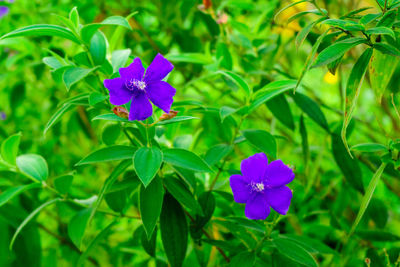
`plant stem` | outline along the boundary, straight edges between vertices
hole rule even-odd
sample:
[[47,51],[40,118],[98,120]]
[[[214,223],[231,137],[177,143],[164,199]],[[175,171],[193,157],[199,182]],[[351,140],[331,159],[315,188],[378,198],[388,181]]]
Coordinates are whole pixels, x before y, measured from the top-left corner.
[[[223,170],[223,168],[226,162],[226,157],[225,157],[222,164],[217,173],[210,186],[210,190],[214,190],[213,189],[220,175]],[[234,141],[235,140],[237,135],[246,116],[242,116],[240,121],[238,125],[235,129],[235,132],[229,144],[231,146],[233,145]]]

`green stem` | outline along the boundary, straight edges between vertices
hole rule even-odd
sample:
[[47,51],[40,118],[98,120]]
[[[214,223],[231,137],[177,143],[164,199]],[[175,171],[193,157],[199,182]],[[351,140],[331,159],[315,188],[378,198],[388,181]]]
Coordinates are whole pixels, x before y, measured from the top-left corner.
[[[213,189],[220,175],[223,170],[223,168],[226,162],[226,158],[224,158],[223,162],[217,173],[210,186],[210,190],[214,190]],[[229,144],[231,146],[232,146],[241,127],[241,126],[243,123],[246,116],[242,116],[240,121],[238,125],[235,129],[235,132]]]

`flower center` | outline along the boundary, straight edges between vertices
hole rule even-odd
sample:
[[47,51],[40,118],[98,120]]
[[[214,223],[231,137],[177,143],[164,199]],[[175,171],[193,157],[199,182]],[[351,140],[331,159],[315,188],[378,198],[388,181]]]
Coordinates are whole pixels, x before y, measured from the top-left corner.
[[126,87],[130,90],[132,91],[136,89],[143,90],[145,90],[146,86],[146,83],[143,81],[142,81],[135,79],[130,79],[125,82]]
[[263,183],[255,183],[253,182],[250,184],[253,191],[260,192],[260,193],[264,191],[265,187]]

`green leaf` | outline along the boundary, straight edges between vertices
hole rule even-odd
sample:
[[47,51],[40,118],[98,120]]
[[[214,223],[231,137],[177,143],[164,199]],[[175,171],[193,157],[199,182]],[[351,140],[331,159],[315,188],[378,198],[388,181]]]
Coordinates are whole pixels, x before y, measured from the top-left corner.
[[300,125],[299,129],[302,141],[302,150],[305,164],[306,166],[308,161],[309,155],[309,147],[308,136],[306,127],[304,123],[304,118],[303,113],[300,118]]
[[75,28],[75,29],[79,29],[79,16],[78,12],[77,7],[75,7],[70,11],[69,15],[69,19],[73,24]]
[[89,97],[88,101],[89,105],[93,106],[104,101],[104,100],[108,99],[109,96],[98,92],[92,92],[89,96]]
[[283,80],[279,81],[275,81],[268,84],[256,92],[254,95],[249,108],[249,113],[259,106],[263,104],[276,96],[286,92],[295,88],[297,81],[295,80]]
[[351,18],[356,18],[357,16],[358,15],[363,12],[367,10],[372,9],[372,7],[361,7],[363,8],[359,8],[351,11],[344,15],[340,17],[340,19]]
[[160,121],[155,124],[156,126],[163,125],[171,124],[186,121],[195,119],[199,119],[197,117],[187,116],[178,116],[168,120]]
[[357,24],[359,23],[353,21],[340,19],[326,19],[328,20],[324,20],[321,24],[325,24],[342,29],[348,31],[362,31],[366,28],[361,24]]
[[352,37],[335,43],[331,45],[326,48],[319,54],[314,63],[313,68],[329,64],[330,63],[343,56],[347,51],[356,46],[363,43],[366,43],[366,40],[364,38],[356,37]]
[[179,203],[169,194],[165,194],[160,219],[160,223],[161,237],[165,253],[167,257],[168,261],[172,267],[181,267],[185,258],[187,248],[188,236],[188,226],[186,218],[183,210]]
[[73,105],[69,104],[64,104],[53,114],[47,123],[43,132],[44,136],[52,126],[61,119],[62,116],[73,108]]
[[18,29],[4,35],[0,38],[0,40],[2,39],[18,37],[25,36],[55,36],[60,37],[71,40],[72,41],[78,44],[80,44],[80,42],[70,30],[61,26],[45,24],[39,24],[37,25],[32,25]]
[[120,191],[115,191],[107,192],[104,196],[104,198],[108,206],[114,211],[118,213],[119,213],[123,212],[127,202],[127,194],[126,190],[118,190]]
[[357,160],[351,158],[347,151],[343,141],[340,136],[336,134],[332,134],[332,152],[335,160],[337,164],[341,170],[348,183],[354,188],[360,192],[364,194],[364,187],[362,181],[362,173],[357,161]]
[[33,183],[31,184],[23,185],[15,187],[12,187],[6,190],[0,194],[0,207],[7,203],[9,201],[13,198],[26,191],[31,189],[43,187],[41,183]]
[[143,230],[141,237],[141,242],[144,250],[152,257],[156,257],[156,253],[157,229],[156,227],[150,238],[149,238]]
[[373,21],[374,21],[381,16],[382,16],[382,13],[378,13],[374,14],[367,14],[363,16],[360,20],[360,23],[366,25],[372,22]]
[[135,171],[145,187],[147,187],[155,176],[157,172],[160,168],[163,160],[163,155],[159,148],[155,147],[141,147],[134,155],[133,160]]
[[11,240],[9,248],[12,250],[14,243],[16,239],[21,231],[41,210],[50,205],[59,201],[62,201],[62,199],[56,198],[44,203],[40,206],[31,212],[18,227],[15,232]]
[[216,73],[219,73],[230,79],[232,81],[239,87],[243,89],[247,96],[249,96],[250,95],[252,91],[248,84],[247,83],[242,77],[235,73],[231,71],[219,71]]
[[102,148],[91,153],[89,155],[85,157],[74,166],[77,166],[87,164],[91,164],[101,162],[120,160],[127,159],[132,159],[133,156],[136,151],[136,148],[131,146],[115,145],[116,146],[111,146],[103,148]]
[[199,196],[198,201],[202,209],[204,215],[197,215],[196,218],[196,227],[200,227],[201,228],[205,226],[210,220],[214,212],[216,203],[215,198],[212,192],[213,191],[208,191],[204,192]]
[[192,152],[184,149],[177,149],[173,148],[171,149],[167,149],[163,150],[164,160],[164,162],[168,163],[174,166],[180,167],[200,172],[210,172],[212,171],[206,162],[198,156]]
[[114,169],[103,185],[98,195],[96,202],[93,207],[89,218],[89,223],[92,220],[104,197],[105,194],[110,191],[111,188],[115,182],[119,175],[120,175],[132,164],[131,162],[131,158],[128,159],[130,160],[125,160],[123,161],[118,165]]
[[297,88],[300,86],[303,79],[305,75],[309,70],[310,69],[313,62],[316,54],[318,51],[319,47],[326,36],[329,30],[327,30],[319,36],[314,44],[313,44],[311,52],[307,57],[306,61],[303,68],[299,78],[294,88],[294,92],[296,92]]
[[233,65],[232,61],[232,57],[229,50],[228,46],[225,43],[219,42],[216,47],[216,58],[217,58],[219,62],[219,66],[228,70],[232,70],[232,65]]
[[314,26],[323,21],[327,18],[324,17],[322,18],[321,18],[308,24],[299,31],[297,35],[295,41],[297,49],[298,48],[301,46]]
[[378,50],[374,49],[372,58],[369,67],[369,72],[370,82],[371,86],[379,100],[381,99],[393,75],[400,60],[400,58],[389,55],[383,53]]
[[147,187],[141,186],[139,196],[139,208],[142,220],[148,239],[150,239],[155,228],[157,221],[160,216],[163,203],[164,194],[164,190],[163,185],[160,178],[156,176]]
[[98,234],[92,241],[87,248],[80,256],[78,260],[77,265],[78,267],[83,266],[84,266],[86,260],[90,254],[90,253],[94,251],[94,250],[99,244],[99,243],[109,235],[112,227],[117,223],[117,220],[115,220],[111,223]]
[[274,158],[276,158],[277,148],[276,142],[274,137],[269,133],[267,131],[259,130],[246,130],[242,132],[247,141],[248,141],[255,147],[261,151]]
[[292,234],[287,234],[283,235],[279,235],[279,237],[289,239],[295,242],[310,253],[331,254],[338,254],[335,250],[316,239],[313,239],[303,235],[300,236]]
[[92,209],[91,208],[87,208],[82,210],[75,215],[71,220],[68,225],[68,235],[75,246],[80,250],[82,241],[86,228],[88,224]]
[[349,76],[346,88],[345,107],[344,120],[341,132],[341,136],[344,144],[348,153],[352,157],[350,150],[347,143],[346,135],[348,126],[352,118],[354,110],[357,104],[357,102],[361,89],[362,84],[367,70],[368,69],[368,65],[372,56],[373,50],[369,47],[360,57],[355,64]]
[[107,42],[106,38],[102,32],[98,31],[96,31],[90,41],[90,45],[89,50],[95,65],[102,65],[106,59],[106,53],[107,47],[106,48]]
[[393,24],[395,22],[397,13],[397,9],[392,9],[385,13],[378,23],[377,23],[376,27],[391,27]]
[[354,221],[348,236],[349,237],[353,234],[358,225],[362,218],[367,208],[372,197],[376,187],[384,170],[386,166],[386,163],[382,163],[373,176],[365,192],[365,194],[362,199],[361,202],[360,208],[357,214],[355,221]]
[[278,237],[278,238],[273,239],[273,242],[280,253],[285,256],[303,265],[308,266],[318,266],[318,264],[310,253],[309,253],[302,247],[295,242],[289,239],[285,238]]
[[204,159],[210,167],[217,163],[221,160],[223,159],[232,152],[233,148],[232,146],[225,144],[218,144],[218,145],[211,147],[207,152]]
[[73,175],[62,175],[64,176],[60,176],[54,179],[54,186],[56,190],[62,194],[66,194],[69,192],[73,179]]
[[18,153],[21,135],[21,133],[17,133],[9,137],[1,143],[1,155],[3,159],[4,160],[10,164],[15,165],[16,163],[16,158]]
[[131,53],[131,49],[125,49],[123,50],[117,50],[112,52],[112,58],[111,63],[112,61],[113,71],[114,73],[118,72],[120,68],[125,67],[127,60],[128,60]]
[[117,124],[108,124],[103,128],[102,137],[103,142],[108,146],[114,145],[121,133],[121,126]]
[[238,109],[236,109],[226,106],[222,106],[219,113],[221,119],[221,123],[223,123],[225,119],[226,118],[231,115],[238,111]]
[[17,166],[21,172],[25,174],[28,177],[38,182],[45,181],[48,177],[48,166],[46,161],[42,156],[34,154],[27,154],[17,157],[16,162]]
[[289,129],[294,130],[295,128],[293,116],[289,105],[286,99],[285,95],[281,94],[266,102],[267,108],[271,111],[275,118],[276,118],[283,124],[289,128]]
[[[299,20],[302,17],[308,14],[315,14],[319,16],[326,16],[328,12],[325,9],[321,8],[322,9],[315,9],[303,11],[297,13],[287,19],[286,23],[290,24],[289,23],[295,20]],[[326,20],[327,18],[328,17],[324,17],[323,20]]]
[[113,113],[109,113],[107,114],[102,114],[97,116],[92,119],[92,121],[97,120],[117,121],[121,122],[132,123],[136,123],[133,121],[131,121],[127,119],[123,118],[122,118],[118,116]]
[[110,25],[122,26],[130,30],[132,30],[131,25],[130,27],[129,23],[126,18],[119,16],[111,16],[99,23],[94,23],[86,25],[81,29],[81,35],[83,40],[87,43],[89,43],[92,37],[99,28],[103,26]]
[[230,267],[235,267],[252,266],[254,265],[256,258],[255,252],[241,251],[243,252],[241,252],[231,259],[231,261],[229,264]]
[[371,34],[378,35],[388,35],[395,39],[396,39],[395,33],[394,32],[391,28],[385,27],[374,27],[364,31],[368,34],[373,35]]
[[64,67],[64,64],[60,62],[57,58],[52,56],[53,57],[44,57],[42,60],[44,64],[45,64],[54,70],[56,70],[60,68]]
[[302,110],[305,113],[314,121],[328,132],[330,131],[329,128],[327,121],[324,114],[317,103],[307,96],[303,94],[299,93],[296,93],[292,95],[292,96],[297,106],[299,106]]
[[296,5],[304,2],[308,2],[310,0],[299,0],[301,1],[297,1],[292,3],[285,7],[281,9],[275,14],[274,19],[275,21],[279,15],[284,11]]
[[195,199],[193,195],[185,185],[185,184],[178,179],[170,177],[166,177],[164,180],[164,184],[169,193],[171,193],[174,198],[183,205],[188,208],[194,212],[198,214],[203,215],[201,206],[199,204]]
[[78,82],[84,78],[92,72],[96,68],[86,69],[88,68],[75,67],[71,67],[73,68],[68,68],[64,73],[62,78],[65,85],[68,91],[70,90],[71,86]]
[[389,44],[383,43],[375,43],[372,47],[380,51],[381,53],[386,54],[392,56],[400,57],[400,49],[399,51],[396,47]]
[[88,99],[90,95],[89,93],[83,93],[66,99],[62,101],[58,104],[58,107],[60,107],[63,105],[69,104],[70,105],[87,105],[88,103]]
[[363,152],[373,153],[377,152],[386,151],[388,150],[387,147],[381,144],[373,143],[365,143],[363,144],[359,144],[352,147],[351,146],[351,150]]
[[383,242],[396,242],[400,241],[400,236],[394,234],[390,232],[387,232],[379,230],[358,230],[354,233],[363,239],[365,240]]
[[195,64],[207,65],[212,63],[212,59],[205,56],[204,54],[200,53],[183,53],[181,54],[169,54],[165,56],[169,61],[176,62],[192,63]]

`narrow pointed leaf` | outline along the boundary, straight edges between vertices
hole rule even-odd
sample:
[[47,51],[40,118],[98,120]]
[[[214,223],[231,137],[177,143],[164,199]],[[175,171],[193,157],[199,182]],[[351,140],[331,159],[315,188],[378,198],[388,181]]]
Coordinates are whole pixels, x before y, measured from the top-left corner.
[[368,68],[368,65],[372,56],[373,50],[369,47],[360,57],[355,64],[349,76],[346,88],[345,109],[344,116],[344,120],[342,128],[341,135],[342,139],[347,151],[350,155],[352,157],[350,150],[347,143],[346,135],[348,126],[352,118],[355,107],[356,107],[361,88],[366,72]]
[[163,205],[164,191],[163,185],[160,178],[156,177],[147,187],[141,186],[140,190],[139,199],[139,206],[141,217],[145,231],[147,236],[149,240],[155,228],[157,222],[161,213],[162,205]]
[[113,146],[111,146],[103,148],[93,152],[84,158],[76,164],[76,166],[96,163],[110,161],[129,159],[132,159],[133,156],[136,151],[136,148],[131,146],[117,145]]
[[361,202],[360,208],[357,214],[357,216],[353,224],[349,233],[350,237],[354,232],[368,207],[370,201],[372,197],[376,187],[384,170],[386,166],[386,163],[382,163],[373,176],[366,190],[365,194],[362,199]]
[[10,245],[10,250],[12,250],[14,243],[16,239],[21,231],[37,214],[46,207],[50,205],[59,201],[62,201],[62,199],[56,198],[44,203],[40,206],[31,212],[25,219],[18,227],[15,232],[11,240]]
[[329,64],[331,62],[332,62],[341,57],[349,50],[354,47],[367,41],[363,38],[357,37],[353,37],[335,43],[326,48],[319,54],[314,63],[313,68]]

